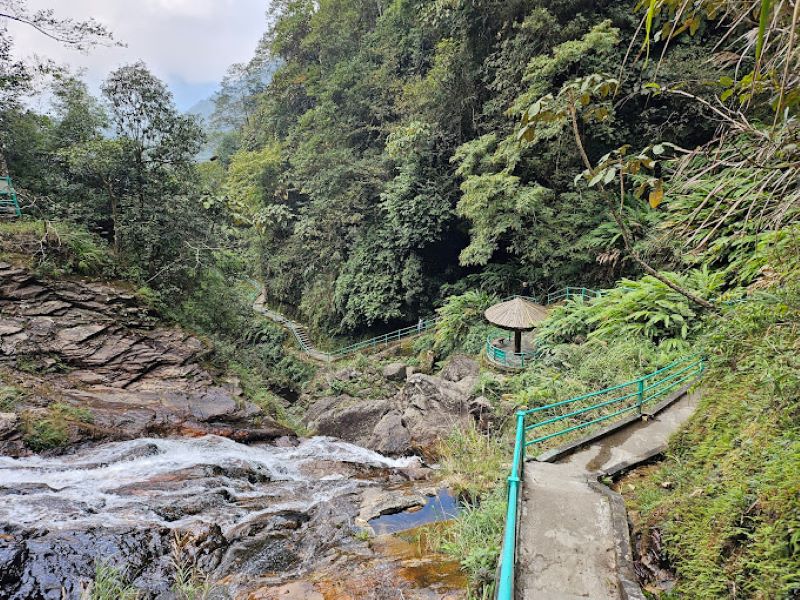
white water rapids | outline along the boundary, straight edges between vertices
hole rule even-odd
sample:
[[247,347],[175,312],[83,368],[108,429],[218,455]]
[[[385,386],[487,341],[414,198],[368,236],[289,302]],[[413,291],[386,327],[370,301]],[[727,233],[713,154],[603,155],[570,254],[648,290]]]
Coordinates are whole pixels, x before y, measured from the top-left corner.
[[359,482],[356,470],[365,467],[395,469],[413,465],[417,458],[395,460],[354,445],[321,437],[311,438],[294,447],[246,446],[222,437],[206,436],[192,439],[140,439],[106,444],[60,457],[0,458],[0,523],[13,526],[42,526],[50,529],[92,525],[103,526],[145,524],[179,527],[196,522],[215,523],[225,528],[241,523],[258,513],[297,510],[305,511],[317,504],[354,491]]

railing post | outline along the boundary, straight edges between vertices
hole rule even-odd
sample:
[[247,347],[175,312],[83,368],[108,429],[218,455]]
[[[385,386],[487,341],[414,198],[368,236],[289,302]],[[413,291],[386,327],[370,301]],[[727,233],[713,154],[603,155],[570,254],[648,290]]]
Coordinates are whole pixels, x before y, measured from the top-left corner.
[[514,585],[517,525],[518,499],[521,482],[521,472],[525,451],[525,413],[519,410],[516,414],[517,421],[514,452],[511,471],[507,481],[507,510],[500,564],[500,570],[497,585],[496,599],[501,600],[514,600]]
[[644,400],[644,384],[645,378],[640,378],[638,381],[638,390],[637,399],[638,411],[641,416],[642,413],[642,408]]

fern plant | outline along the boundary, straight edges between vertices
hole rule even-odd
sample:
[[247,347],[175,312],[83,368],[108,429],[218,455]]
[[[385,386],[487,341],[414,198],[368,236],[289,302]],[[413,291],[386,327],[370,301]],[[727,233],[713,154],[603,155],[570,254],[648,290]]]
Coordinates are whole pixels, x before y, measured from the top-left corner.
[[[670,340],[687,340],[701,323],[696,305],[690,303],[685,296],[673,290],[654,277],[647,275],[638,280],[624,279],[606,294],[588,303],[573,299],[556,310],[542,327],[538,338],[541,345],[546,346],[575,341],[578,336],[584,336],[588,339],[606,340],[624,338],[641,338],[659,342]],[[723,282],[723,274],[703,268],[694,270],[685,275],[670,273],[664,274],[705,299],[715,297]]]

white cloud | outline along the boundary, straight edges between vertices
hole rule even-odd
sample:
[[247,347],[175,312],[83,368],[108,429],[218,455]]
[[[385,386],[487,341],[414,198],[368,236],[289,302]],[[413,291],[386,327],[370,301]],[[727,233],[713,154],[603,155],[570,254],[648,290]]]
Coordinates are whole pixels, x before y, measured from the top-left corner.
[[105,24],[113,31],[117,39],[127,44],[125,48],[97,48],[86,54],[67,49],[24,26],[12,24],[9,28],[15,40],[16,52],[21,56],[40,54],[85,70],[88,81],[94,88],[112,70],[122,64],[144,60],[155,74],[173,85],[208,85],[220,81],[229,64],[249,60],[265,27],[265,16],[268,0],[29,0],[30,9],[54,8],[59,16],[81,19],[92,17]]

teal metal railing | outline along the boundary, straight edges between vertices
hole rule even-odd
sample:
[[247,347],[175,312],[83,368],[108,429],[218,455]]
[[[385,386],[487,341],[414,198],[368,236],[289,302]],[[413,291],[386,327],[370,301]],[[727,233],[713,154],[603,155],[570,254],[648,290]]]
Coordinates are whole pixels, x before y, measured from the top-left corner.
[[14,187],[10,176],[0,176],[0,208],[10,208],[13,210],[16,217],[20,217],[22,213]]
[[697,354],[677,360],[652,373],[631,381],[579,396],[542,406],[516,412],[515,443],[511,469],[507,482],[507,511],[496,591],[496,600],[514,600],[514,580],[519,497],[521,492],[524,464],[528,447],[589,427],[628,413],[642,414],[643,407],[674,390],[700,377],[705,369],[704,359]]
[[439,320],[439,316],[421,320],[417,325],[410,326],[400,329],[359,342],[333,352],[331,355],[334,359],[340,358],[367,349],[373,349],[377,347],[391,344],[405,338],[421,334],[433,328]]
[[566,287],[559,290],[547,294],[546,299],[546,304],[552,304],[559,301],[580,298],[584,300],[588,300],[596,298],[604,294],[604,291],[595,290],[583,287]]
[[541,353],[538,349],[516,353],[502,347],[511,342],[506,340],[508,334],[503,334],[498,331],[489,335],[486,342],[485,351],[486,358],[492,363],[501,367],[512,369],[523,369],[531,364],[539,357]]

